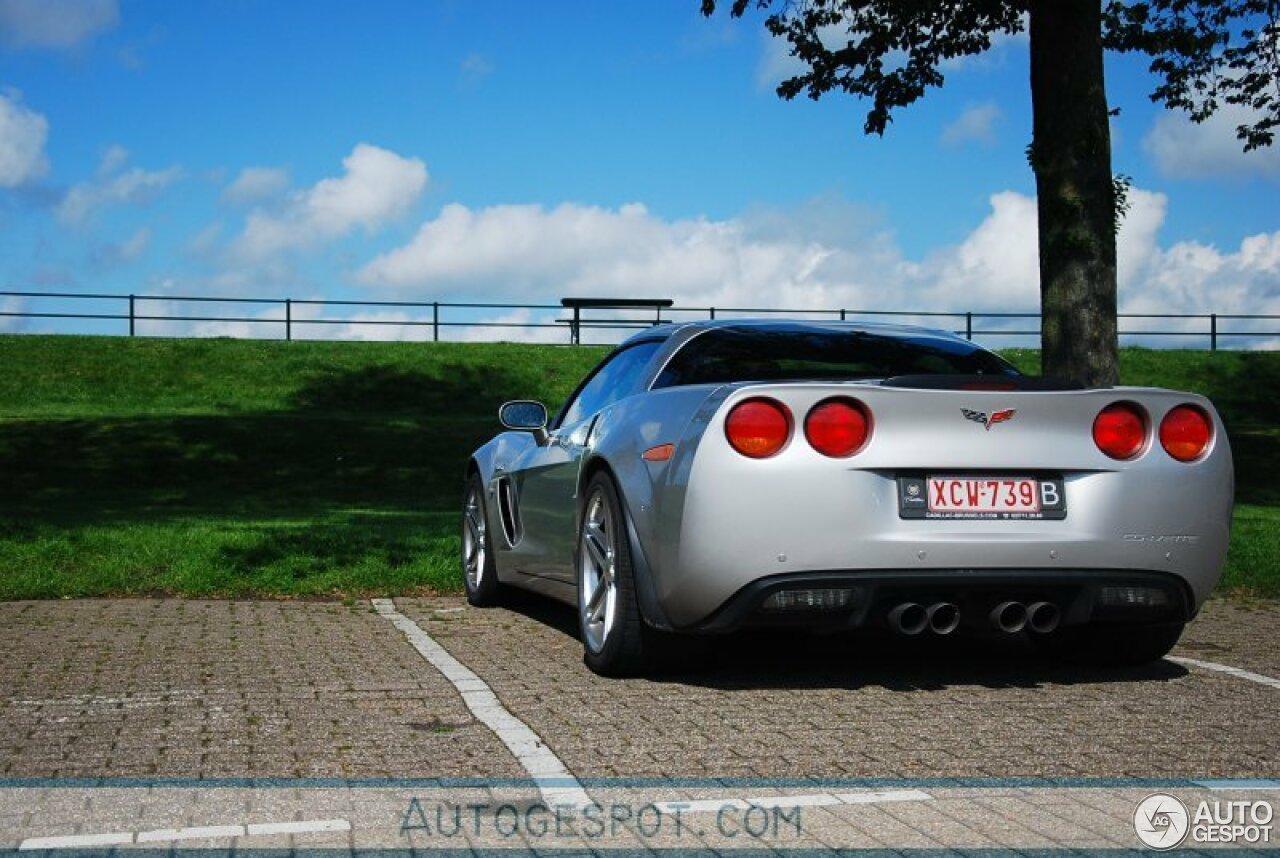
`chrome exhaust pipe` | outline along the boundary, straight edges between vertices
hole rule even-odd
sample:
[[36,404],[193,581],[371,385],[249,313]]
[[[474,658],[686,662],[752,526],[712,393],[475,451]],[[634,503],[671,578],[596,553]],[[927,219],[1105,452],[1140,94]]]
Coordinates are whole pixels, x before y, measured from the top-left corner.
[[1022,603],[1011,601],[1005,601],[994,607],[989,616],[993,627],[1001,632],[1012,634],[1022,631],[1027,623],[1027,609]]
[[1040,634],[1048,634],[1057,629],[1061,619],[1061,611],[1055,604],[1042,601],[1031,604],[1027,609],[1027,624],[1031,631]]
[[888,616],[890,626],[898,633],[911,636],[918,635],[929,625],[929,613],[921,604],[907,602],[898,605],[891,610]]
[[946,602],[940,602],[932,605],[927,609],[928,627],[937,635],[947,635],[956,630],[960,623],[960,612],[958,607],[954,604]]

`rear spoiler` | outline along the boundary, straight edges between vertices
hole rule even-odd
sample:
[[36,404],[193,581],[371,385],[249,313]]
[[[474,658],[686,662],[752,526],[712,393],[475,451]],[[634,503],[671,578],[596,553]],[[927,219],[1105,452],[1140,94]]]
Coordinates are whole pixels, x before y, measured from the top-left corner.
[[978,374],[916,374],[890,377],[880,382],[881,386],[901,388],[940,390],[1042,391],[1060,391],[1083,390],[1086,386],[1074,380],[1053,377],[988,375]]

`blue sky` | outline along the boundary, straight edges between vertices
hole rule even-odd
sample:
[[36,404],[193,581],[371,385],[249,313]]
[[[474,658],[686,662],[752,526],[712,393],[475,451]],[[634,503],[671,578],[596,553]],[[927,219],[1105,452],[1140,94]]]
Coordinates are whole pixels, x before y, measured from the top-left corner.
[[[704,19],[695,0],[652,3],[495,3],[308,0],[0,0],[0,289],[387,300],[552,302],[571,294],[675,297],[683,305],[1035,311],[1034,183],[1023,154],[1030,132],[1026,39],[1007,37],[987,55],[948,65],[946,86],[899,115],[884,138],[862,136],[863,105],[846,97],[782,102],[772,90],[790,66],[784,45],[766,37],[759,17]],[[1196,127],[1149,104],[1152,82],[1139,60],[1113,57],[1108,65],[1116,170],[1134,177],[1133,204],[1121,235],[1121,303],[1132,311],[1280,313],[1280,150],[1240,155],[1229,115]],[[246,333],[246,326],[204,325],[196,333]],[[414,335],[387,325],[376,336]]]

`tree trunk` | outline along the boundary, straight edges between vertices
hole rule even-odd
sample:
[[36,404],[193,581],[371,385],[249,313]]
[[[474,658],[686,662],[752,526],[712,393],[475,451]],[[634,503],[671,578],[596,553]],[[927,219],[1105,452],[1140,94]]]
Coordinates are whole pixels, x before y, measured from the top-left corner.
[[1030,159],[1037,183],[1042,327],[1042,372],[1094,385],[1112,385],[1118,382],[1115,192],[1112,180],[1108,112],[1105,93],[1100,0],[1030,0],[1031,85],[1034,119]]

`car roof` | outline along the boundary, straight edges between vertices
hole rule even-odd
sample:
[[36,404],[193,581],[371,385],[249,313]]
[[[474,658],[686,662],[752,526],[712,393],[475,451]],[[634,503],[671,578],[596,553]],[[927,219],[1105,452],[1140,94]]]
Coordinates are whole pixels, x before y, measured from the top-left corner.
[[794,333],[800,335],[816,333],[864,333],[887,338],[912,340],[935,339],[978,347],[970,341],[950,331],[929,327],[862,321],[831,321],[797,318],[746,318],[732,319],[702,320],[658,325],[635,334],[622,343],[622,347],[641,341],[668,340],[673,349],[705,331],[721,329],[751,329]]

